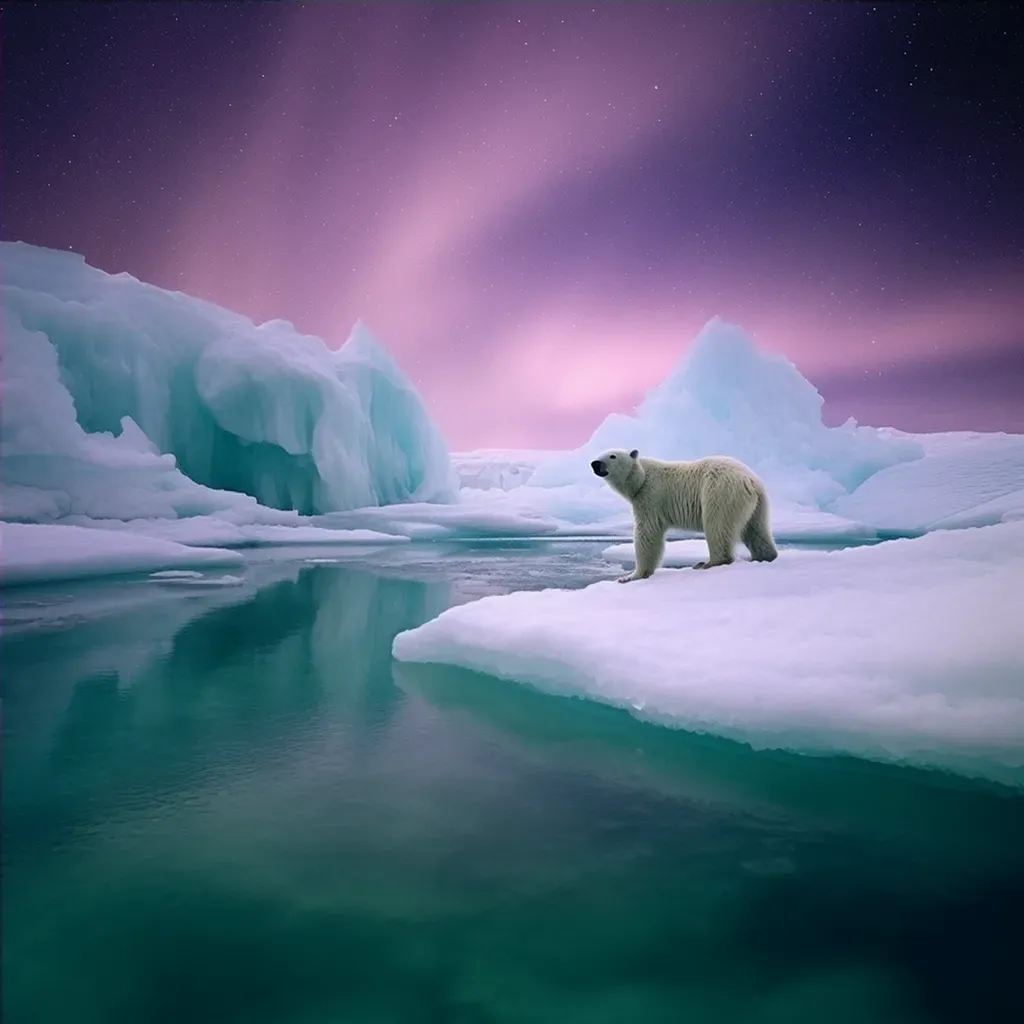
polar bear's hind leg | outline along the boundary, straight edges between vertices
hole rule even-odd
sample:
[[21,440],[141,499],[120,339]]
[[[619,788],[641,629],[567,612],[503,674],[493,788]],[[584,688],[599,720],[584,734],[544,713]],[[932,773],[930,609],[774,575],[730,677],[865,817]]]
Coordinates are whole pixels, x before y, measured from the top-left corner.
[[768,515],[768,503],[763,494],[758,497],[757,504],[750,518],[744,527],[741,537],[744,544],[748,549],[753,560],[768,562],[775,560],[779,555],[771,533]]
[[702,518],[709,554],[709,560],[695,564],[694,568],[704,569],[731,564],[733,560],[733,552],[742,528],[755,511],[757,496],[744,480],[740,487],[735,486],[735,481],[726,476],[711,480],[702,495]]
[[700,562],[694,565],[694,569],[707,569],[718,566],[731,564],[733,560],[733,551],[736,541],[736,535],[737,531],[734,523],[713,522],[708,524],[705,533],[709,551],[709,557],[707,561]]

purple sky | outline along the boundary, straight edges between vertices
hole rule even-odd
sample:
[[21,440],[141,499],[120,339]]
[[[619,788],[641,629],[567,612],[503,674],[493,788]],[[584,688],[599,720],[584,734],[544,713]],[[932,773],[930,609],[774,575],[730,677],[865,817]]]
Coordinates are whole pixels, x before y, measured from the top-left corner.
[[488,446],[575,447],[610,411],[627,411],[670,370],[702,323],[715,313],[745,326],[765,348],[787,354],[826,396],[826,417],[918,429],[1024,429],[1024,75],[1019,57],[1024,17],[1017,4],[715,4],[648,4],[23,4],[4,7],[4,237],[81,252],[92,264],[214,301],[260,320],[283,318],[338,345],[361,317],[413,378],[455,449]]

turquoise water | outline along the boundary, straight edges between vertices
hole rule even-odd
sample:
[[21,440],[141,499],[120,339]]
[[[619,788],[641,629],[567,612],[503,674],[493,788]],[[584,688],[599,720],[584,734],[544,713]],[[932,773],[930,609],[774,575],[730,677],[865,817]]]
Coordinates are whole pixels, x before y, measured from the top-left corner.
[[299,564],[256,555],[240,587],[118,581],[8,593],[3,644],[3,996],[6,1022],[32,1022],[353,1022],[727,1022],[831,1024],[1024,1020],[1019,970],[1024,958],[1024,797],[1004,788],[896,766],[765,752],[639,723],[622,712],[448,669],[392,663],[391,638],[455,602],[515,588],[582,584],[614,574],[589,545],[406,551],[352,564]]

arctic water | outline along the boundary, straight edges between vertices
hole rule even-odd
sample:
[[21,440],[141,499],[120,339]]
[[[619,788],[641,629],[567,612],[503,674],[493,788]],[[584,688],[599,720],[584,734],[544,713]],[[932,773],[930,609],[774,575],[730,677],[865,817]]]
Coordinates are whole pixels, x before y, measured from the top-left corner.
[[4,598],[3,1011],[7,1022],[346,1022],[848,1022],[977,1022],[1022,1019],[1018,931],[1024,914],[1024,797],[1018,789],[900,765],[768,751],[637,721],[623,711],[449,668],[392,661],[392,638],[456,603],[511,590],[582,586],[620,571],[600,558],[602,544],[412,545],[371,556],[253,552],[241,577],[130,579],[18,589]]

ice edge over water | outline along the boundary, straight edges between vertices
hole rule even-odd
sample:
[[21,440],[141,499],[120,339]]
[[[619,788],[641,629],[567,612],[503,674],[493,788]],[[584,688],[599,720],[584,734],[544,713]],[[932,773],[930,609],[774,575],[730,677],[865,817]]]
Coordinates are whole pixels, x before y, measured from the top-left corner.
[[1024,606],[1024,521],[836,551],[786,551],[772,564],[740,563],[706,572],[664,569],[649,580],[624,586],[604,581],[577,591],[520,592],[450,608],[432,621],[396,636],[392,651],[398,660],[450,664],[557,693],[589,697],[663,724],[726,736],[759,747],[778,747],[805,752],[837,752],[967,771],[1024,784],[1024,646],[1019,633],[1019,609]]

